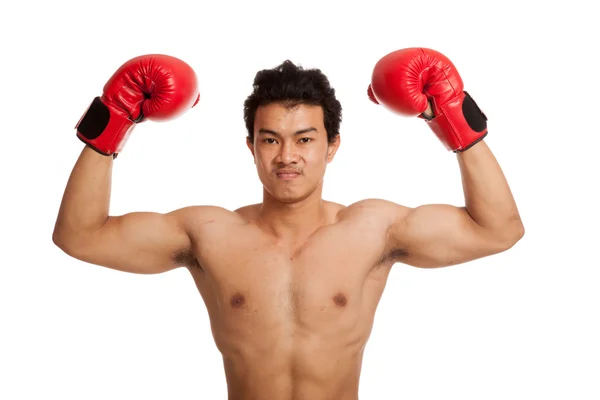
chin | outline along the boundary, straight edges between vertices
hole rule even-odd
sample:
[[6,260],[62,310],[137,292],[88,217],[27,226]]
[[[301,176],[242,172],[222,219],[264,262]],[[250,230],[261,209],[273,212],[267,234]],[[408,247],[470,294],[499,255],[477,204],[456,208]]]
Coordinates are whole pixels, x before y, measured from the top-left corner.
[[278,201],[279,202],[286,204],[290,204],[295,203],[301,201],[307,197],[308,197],[308,194],[291,193],[287,192],[288,193],[283,193],[271,192],[272,197]]
[[298,202],[303,200],[310,196],[310,192],[306,191],[294,190],[290,190],[289,188],[269,187],[265,186],[265,189],[269,194],[274,199],[279,202],[285,204],[290,204]]

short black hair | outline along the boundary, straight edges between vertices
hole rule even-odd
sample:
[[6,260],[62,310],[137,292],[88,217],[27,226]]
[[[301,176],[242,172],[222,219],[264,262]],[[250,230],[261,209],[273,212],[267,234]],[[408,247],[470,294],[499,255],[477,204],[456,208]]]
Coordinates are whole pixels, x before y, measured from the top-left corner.
[[253,91],[244,102],[244,117],[249,139],[254,141],[254,125],[256,112],[259,107],[274,103],[278,103],[290,108],[301,104],[315,106],[321,106],[324,116],[324,125],[330,143],[339,135],[339,130],[342,118],[342,107],[335,95],[335,91],[331,86],[327,76],[319,69],[305,69],[294,64],[288,59],[275,68],[262,70],[256,73],[253,85]]

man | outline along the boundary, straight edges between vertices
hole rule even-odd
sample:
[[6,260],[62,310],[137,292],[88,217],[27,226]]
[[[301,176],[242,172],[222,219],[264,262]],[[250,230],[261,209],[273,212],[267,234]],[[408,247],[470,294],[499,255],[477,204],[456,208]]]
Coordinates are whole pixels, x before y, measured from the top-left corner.
[[487,134],[487,119],[467,93],[453,64],[444,56],[430,49],[412,48],[390,53],[376,64],[368,91],[371,100],[398,114],[417,116],[425,121],[448,149],[455,152],[460,166],[466,206],[431,205],[409,208],[386,200],[368,199],[346,206],[322,199],[323,177],[340,144],[341,106],[321,70],[304,70],[287,61],[275,69],[259,71],[244,108],[248,146],[264,189],[262,202],[232,211],[216,206],[190,206],[167,213],[135,212],[119,216],[109,215],[111,171],[114,157],[120,153],[136,121],[174,118],[195,105],[198,99],[195,74],[187,64],[171,57],[159,55],[142,56],[123,65],[105,85],[103,97],[96,98],[77,126],[77,136],[86,144],[68,180],[52,240],[69,255],[86,262],[131,273],[160,273],[180,267],[188,268],[207,307],[215,343],[222,354],[230,399],[357,399],[363,352],[371,331],[374,315],[392,265],[398,262],[424,268],[444,267],[481,258],[510,249],[523,235],[523,224],[503,173],[483,139]]

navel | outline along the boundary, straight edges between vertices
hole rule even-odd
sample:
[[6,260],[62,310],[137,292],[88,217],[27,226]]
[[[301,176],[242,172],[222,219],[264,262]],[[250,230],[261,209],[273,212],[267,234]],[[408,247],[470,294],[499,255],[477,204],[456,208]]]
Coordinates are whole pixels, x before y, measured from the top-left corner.
[[333,298],[334,303],[339,307],[345,307],[347,304],[347,298],[344,294],[340,292],[341,293],[337,293]]
[[236,293],[231,297],[230,301],[230,305],[234,308],[240,308],[244,306],[245,304],[245,296],[240,293]]

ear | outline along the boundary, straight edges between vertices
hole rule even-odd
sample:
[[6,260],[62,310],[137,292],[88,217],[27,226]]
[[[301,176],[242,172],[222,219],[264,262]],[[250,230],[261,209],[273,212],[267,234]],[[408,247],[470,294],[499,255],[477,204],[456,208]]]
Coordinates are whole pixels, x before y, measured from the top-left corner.
[[328,142],[327,157],[327,163],[330,163],[333,159],[341,143],[341,139],[339,134],[335,136],[335,137],[332,141]]
[[247,146],[251,152],[254,159],[255,155],[254,150],[254,145],[250,137],[248,135],[246,138],[246,142]]

